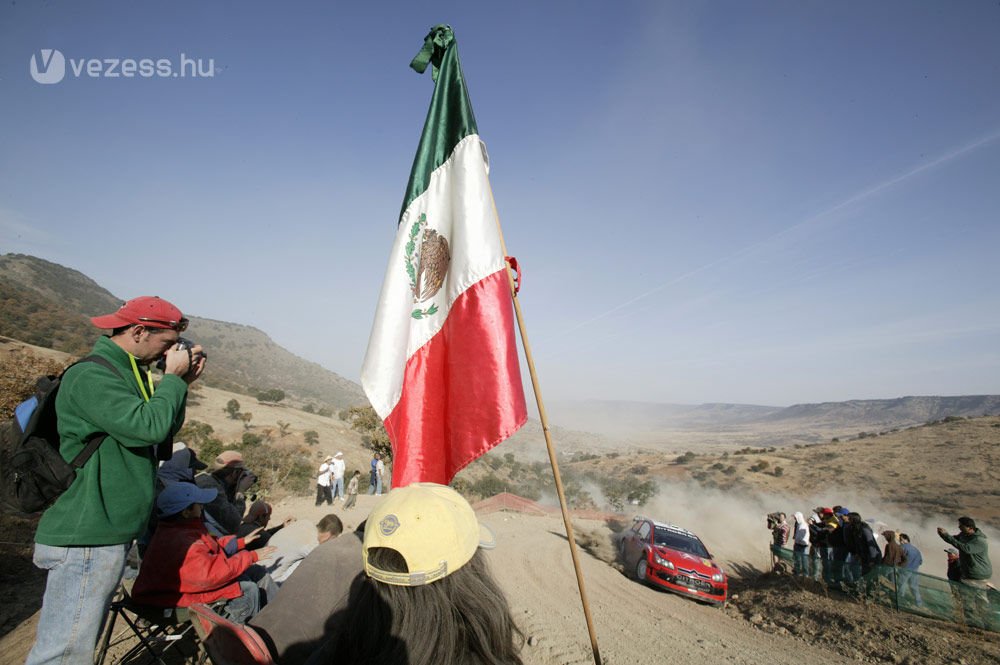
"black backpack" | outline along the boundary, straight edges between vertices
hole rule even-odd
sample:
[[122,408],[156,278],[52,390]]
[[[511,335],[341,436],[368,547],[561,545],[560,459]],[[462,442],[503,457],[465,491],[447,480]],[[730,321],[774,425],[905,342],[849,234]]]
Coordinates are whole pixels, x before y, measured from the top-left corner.
[[[67,367],[61,375],[41,377],[37,380],[36,394],[16,407],[14,418],[5,426],[3,450],[8,454],[2,469],[2,499],[9,508],[26,513],[35,513],[47,508],[72,485],[78,471],[90,458],[108,435],[100,432],[91,434],[84,442],[84,449],[70,462],[66,462],[59,451],[60,445],[55,406],[58,390]],[[87,356],[69,367],[88,361],[104,366],[121,379],[120,374],[110,362],[100,356]]]

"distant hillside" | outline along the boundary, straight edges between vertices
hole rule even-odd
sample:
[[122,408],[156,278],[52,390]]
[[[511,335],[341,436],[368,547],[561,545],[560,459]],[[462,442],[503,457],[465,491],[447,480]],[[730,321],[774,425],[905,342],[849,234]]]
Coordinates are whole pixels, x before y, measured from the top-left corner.
[[692,405],[604,400],[553,402],[547,407],[553,421],[565,427],[608,435],[631,434],[664,430],[728,426],[758,420],[781,411],[781,407],[735,404],[711,404]]
[[815,442],[825,437],[855,434],[861,431],[878,432],[954,417],[973,417],[1000,413],[1000,395],[953,396],[932,396],[806,404],[784,407],[732,404],[712,404],[688,405],[617,401],[556,402],[549,409],[553,422],[570,429],[587,431],[625,439],[644,446],[673,440],[678,445],[699,440],[696,434],[725,434],[729,443],[736,443],[741,435],[756,435],[762,438],[745,441],[749,445],[779,445],[783,442]]
[[[77,355],[89,349],[97,335],[88,317],[115,311],[123,301],[80,272],[35,257],[18,254],[0,255],[0,335]],[[209,353],[211,366],[204,379],[204,384],[242,393],[253,393],[258,389],[278,388],[303,401],[336,409],[367,403],[360,386],[316,364],[298,357],[276,344],[265,333],[252,327],[190,316],[191,324],[185,336],[204,344]]]
[[971,395],[967,396],[909,396],[892,399],[862,400],[793,405],[760,419],[765,422],[790,424],[794,422],[809,423],[817,426],[840,427],[860,427],[875,430],[881,430],[939,420],[948,417],[973,417],[1000,413],[1000,395]]

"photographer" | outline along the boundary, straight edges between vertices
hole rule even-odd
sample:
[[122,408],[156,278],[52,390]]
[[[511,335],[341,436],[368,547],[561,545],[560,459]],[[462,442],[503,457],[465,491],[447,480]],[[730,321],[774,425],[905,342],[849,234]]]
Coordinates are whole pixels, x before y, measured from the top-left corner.
[[236,534],[246,510],[245,492],[256,482],[257,478],[251,471],[246,468],[241,454],[233,450],[227,450],[219,454],[212,463],[208,472],[199,473],[194,479],[199,488],[217,490],[216,498],[205,506],[205,521],[209,531],[218,536]]
[[789,535],[789,526],[787,523],[785,514],[781,512],[767,514],[767,528],[771,531],[772,537],[771,547],[772,557],[772,569],[776,572],[783,567],[782,560],[782,550],[787,542]]

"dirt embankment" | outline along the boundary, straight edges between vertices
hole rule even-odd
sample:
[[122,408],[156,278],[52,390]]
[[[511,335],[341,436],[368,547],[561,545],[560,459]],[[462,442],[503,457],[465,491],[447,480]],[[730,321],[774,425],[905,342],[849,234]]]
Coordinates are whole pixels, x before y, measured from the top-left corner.
[[[603,520],[574,520],[587,593],[604,664],[657,665],[666,662],[761,664],[845,663],[972,664],[1000,662],[1000,636],[905,614],[798,583],[793,577],[759,574],[755,563],[730,566],[733,599],[726,609],[713,608],[638,583],[624,575],[615,561],[614,532]],[[562,522],[558,516],[497,512],[479,515],[498,534],[498,548],[487,553],[494,575],[507,595],[516,620],[528,640],[522,652],[526,665],[583,665],[593,660]],[[0,638],[0,663],[22,663],[33,638],[35,617],[16,619],[9,612],[12,597],[25,609],[39,606],[44,579],[23,567],[24,576],[5,575],[3,581],[5,632],[16,621],[19,627]],[[310,497],[284,500],[274,507],[276,520],[289,515],[314,522],[331,508],[313,506]],[[342,515],[349,530],[358,524],[379,499],[362,496],[356,509],[345,514],[337,504],[331,510]],[[17,564],[30,567],[30,559]]]

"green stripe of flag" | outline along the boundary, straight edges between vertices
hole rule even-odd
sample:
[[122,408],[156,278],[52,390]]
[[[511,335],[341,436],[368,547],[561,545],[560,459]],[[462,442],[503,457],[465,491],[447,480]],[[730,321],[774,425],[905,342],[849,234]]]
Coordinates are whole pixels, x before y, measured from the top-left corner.
[[423,73],[428,63],[432,64],[432,76],[435,82],[434,91],[417,151],[412,167],[400,215],[400,219],[415,198],[421,195],[429,185],[431,174],[449,158],[457,144],[468,135],[479,134],[458,55],[457,42],[450,26],[441,24],[434,27],[426,37],[424,47],[409,65],[419,73]]

